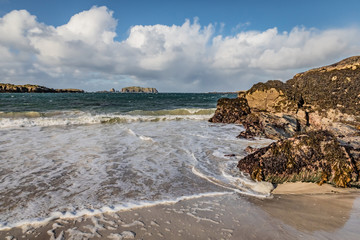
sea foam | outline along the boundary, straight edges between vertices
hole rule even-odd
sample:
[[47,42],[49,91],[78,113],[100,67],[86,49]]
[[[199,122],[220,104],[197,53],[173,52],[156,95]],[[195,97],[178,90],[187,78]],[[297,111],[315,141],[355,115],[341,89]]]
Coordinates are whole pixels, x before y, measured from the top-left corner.
[[[224,156],[220,153],[232,153],[240,157],[245,155],[244,150],[249,142],[235,137],[243,128],[237,125],[216,124],[196,120],[203,115],[167,115],[170,119],[178,117],[195,118],[191,120],[184,119],[180,121],[130,121],[119,124],[100,124],[56,125],[49,127],[20,127],[0,129],[1,158],[0,165],[0,194],[5,205],[0,210],[0,219],[2,228],[17,226],[30,222],[47,220],[59,217],[64,218],[105,212],[176,201],[188,197],[214,193],[233,192],[260,197],[268,196],[267,191],[256,188],[263,183],[256,183],[236,173],[235,159]],[[129,118],[151,119],[155,116],[129,116]],[[268,143],[268,140],[259,140],[254,142],[260,146]],[[83,113],[72,113],[74,115],[79,114],[74,119],[84,118]],[[91,120],[100,116],[87,114]],[[43,118],[27,118],[28,121],[39,120]],[[110,118],[117,115],[112,113]],[[238,179],[241,184],[236,185]],[[68,120],[71,114],[67,113]],[[62,115],[50,118],[55,119]],[[250,181],[253,185],[246,183]]]

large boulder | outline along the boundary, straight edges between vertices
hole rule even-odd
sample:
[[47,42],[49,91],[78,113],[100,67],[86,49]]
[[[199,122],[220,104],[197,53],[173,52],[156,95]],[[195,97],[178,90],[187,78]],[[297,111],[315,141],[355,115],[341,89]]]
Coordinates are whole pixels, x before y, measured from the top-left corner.
[[267,112],[297,112],[298,108],[302,106],[300,99],[298,101],[293,93],[286,84],[278,80],[271,80],[265,83],[257,83],[250,89],[245,93],[245,98],[246,98],[251,109],[256,111]]
[[356,161],[349,155],[349,150],[339,144],[336,138],[329,131],[313,131],[301,134],[291,138],[275,142],[266,147],[260,149],[240,160],[237,167],[242,171],[249,174],[253,180],[262,181],[268,181],[272,183],[277,183],[301,181],[322,183],[327,182],[340,187],[346,187],[358,184],[358,169],[356,165]]

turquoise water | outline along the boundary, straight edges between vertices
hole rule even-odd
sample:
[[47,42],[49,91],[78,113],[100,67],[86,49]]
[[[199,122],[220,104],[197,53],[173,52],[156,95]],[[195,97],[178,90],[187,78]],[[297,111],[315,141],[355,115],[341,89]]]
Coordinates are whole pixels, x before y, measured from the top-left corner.
[[265,197],[269,195],[271,185],[254,182],[237,170],[236,165],[240,158],[247,154],[244,150],[247,146],[260,147],[269,144],[267,139],[252,141],[235,138],[243,130],[242,126],[230,124],[215,124],[207,122],[215,111],[217,100],[221,97],[236,97],[229,94],[192,94],[170,93],[150,94],[87,93],[83,94],[0,94],[0,229],[61,217],[75,217],[81,215],[156,204],[205,195],[234,192],[254,196]]

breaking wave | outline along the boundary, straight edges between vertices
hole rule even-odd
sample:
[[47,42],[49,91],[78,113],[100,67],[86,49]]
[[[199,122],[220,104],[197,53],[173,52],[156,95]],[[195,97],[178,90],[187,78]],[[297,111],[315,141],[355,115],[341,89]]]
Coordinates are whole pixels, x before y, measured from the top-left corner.
[[35,111],[22,112],[0,112],[0,129],[13,128],[33,127],[38,126],[44,127],[51,126],[87,125],[90,124],[115,124],[135,122],[152,122],[169,121],[192,120],[200,120],[200,121],[209,119],[216,109],[174,109],[172,110],[167,110],[147,111],[137,110],[125,113],[95,114],[89,112],[73,111],[33,112]]

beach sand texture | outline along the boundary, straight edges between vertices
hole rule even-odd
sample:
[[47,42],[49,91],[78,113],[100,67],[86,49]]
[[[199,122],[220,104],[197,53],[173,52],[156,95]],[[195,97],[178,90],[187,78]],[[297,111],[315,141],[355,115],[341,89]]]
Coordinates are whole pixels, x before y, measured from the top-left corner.
[[230,193],[218,196],[208,196],[187,200],[183,200],[173,204],[163,204],[124,211],[100,214],[92,216],[85,216],[72,219],[55,219],[44,225],[29,225],[0,232],[0,239],[151,239],[287,239],[359,239],[360,231],[360,191],[352,189],[339,190],[327,185],[319,187],[315,184],[302,183],[279,185],[273,197],[263,199],[243,196],[235,193]]

